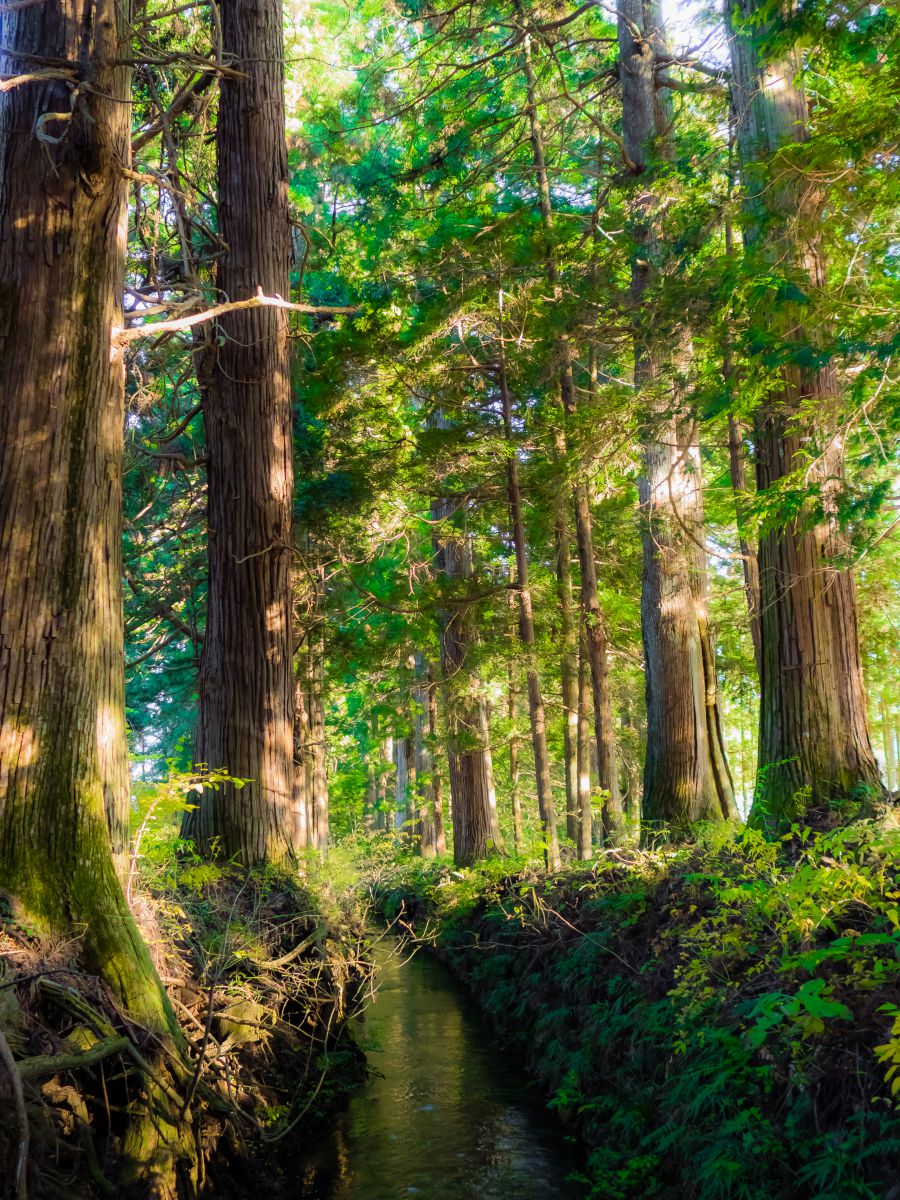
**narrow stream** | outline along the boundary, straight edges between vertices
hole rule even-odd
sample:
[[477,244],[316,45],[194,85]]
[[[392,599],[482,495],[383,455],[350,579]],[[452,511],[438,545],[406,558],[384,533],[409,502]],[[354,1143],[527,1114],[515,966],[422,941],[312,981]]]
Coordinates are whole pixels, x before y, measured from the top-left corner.
[[393,938],[384,938],[377,947],[378,991],[361,1021],[360,1038],[374,1073],[322,1135],[321,1143],[301,1167],[298,1195],[303,1200],[399,1200],[420,1195],[425,1200],[575,1200],[584,1193],[565,1178],[578,1168],[576,1154],[530,1080],[496,1044],[462,988],[444,966],[425,952],[403,959]]

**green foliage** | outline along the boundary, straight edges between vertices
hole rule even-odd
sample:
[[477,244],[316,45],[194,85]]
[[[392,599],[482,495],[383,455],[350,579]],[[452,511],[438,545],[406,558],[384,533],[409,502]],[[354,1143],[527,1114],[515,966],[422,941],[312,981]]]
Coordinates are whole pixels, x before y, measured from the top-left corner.
[[440,863],[381,860],[370,881],[384,910],[411,918],[466,979],[504,1037],[525,1056],[590,1147],[586,1180],[596,1197],[719,1200],[769,1200],[776,1196],[880,1199],[889,1187],[900,1139],[900,1116],[888,1093],[900,1091],[900,1021],[897,997],[900,990],[900,838],[864,821],[828,834],[797,825],[778,843],[753,830],[712,836],[698,847],[601,857],[591,867],[573,867],[551,878],[503,862],[459,873]]

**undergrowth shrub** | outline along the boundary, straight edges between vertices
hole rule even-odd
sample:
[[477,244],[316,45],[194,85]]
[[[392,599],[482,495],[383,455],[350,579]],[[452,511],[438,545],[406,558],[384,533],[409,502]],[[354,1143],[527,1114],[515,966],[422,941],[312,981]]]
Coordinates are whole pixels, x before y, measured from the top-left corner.
[[443,862],[390,858],[386,849],[369,881],[386,916],[412,920],[464,976],[504,1038],[530,1060],[564,1119],[578,1129],[588,1149],[585,1176],[591,1195],[612,1199],[693,1197],[697,1200],[769,1200],[773,1197],[814,1197],[818,1200],[884,1200],[900,1196],[895,1169],[900,1161],[900,840],[872,823],[863,822],[823,833],[797,824],[778,842],[748,828],[736,835],[710,832],[697,846],[604,854],[589,868],[578,864],[551,876],[500,859],[460,872]]

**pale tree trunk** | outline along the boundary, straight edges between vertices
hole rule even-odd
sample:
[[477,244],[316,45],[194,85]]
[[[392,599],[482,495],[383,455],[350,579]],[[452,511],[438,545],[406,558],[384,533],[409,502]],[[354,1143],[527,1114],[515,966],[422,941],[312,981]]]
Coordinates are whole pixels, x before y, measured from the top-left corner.
[[324,661],[325,655],[324,624],[321,597],[317,605],[317,629],[311,641],[309,688],[309,696],[312,780],[311,800],[315,815],[315,847],[321,851],[327,851],[329,838],[329,822],[325,716],[324,703]]
[[[615,765],[615,745],[612,721],[604,718],[610,711],[607,653],[598,593],[589,498],[585,483],[577,482],[572,491],[577,545],[581,570],[581,605],[589,623],[591,648],[591,662],[600,786],[605,792],[603,812],[604,830],[609,841],[614,845],[621,839],[623,830],[621,802]],[[528,122],[537,182],[540,217],[546,241],[545,261],[548,287],[558,296],[561,292],[559,274],[552,247],[554,232],[554,215],[547,168],[543,131],[538,110],[536,82],[532,60],[531,41],[521,4],[516,0],[515,11],[523,32],[523,69],[526,85]],[[556,346],[559,359],[558,381],[564,422],[575,415],[577,404],[573,375],[572,351],[568,339],[563,337]],[[572,674],[569,684],[571,699],[577,690],[577,681]],[[566,439],[562,440],[562,454],[568,456],[570,449]],[[560,530],[557,526],[558,554],[559,559]],[[573,624],[569,645],[574,636]]]
[[293,805],[293,825],[295,832],[295,842],[299,848],[315,844],[309,765],[310,742],[309,721],[306,699],[306,656],[304,650],[298,654],[295,669],[294,756]]
[[431,782],[432,818],[434,833],[434,850],[437,855],[443,855],[446,851],[442,795],[442,776],[436,751],[439,744],[438,719],[438,689],[430,668],[428,674],[428,727]]
[[[718,821],[736,816],[737,811],[722,738],[713,648],[708,623],[699,453],[694,424],[679,393],[681,387],[666,376],[680,373],[690,361],[689,337],[684,329],[670,330],[665,353],[645,298],[661,253],[659,202],[650,179],[636,185],[632,219],[635,250],[632,268],[631,298],[635,313],[635,383],[644,408],[643,470],[639,488],[643,531],[642,629],[646,671],[647,737],[643,797],[643,819],[666,824],[681,832],[699,819]],[[669,117],[655,84],[656,57],[666,49],[656,0],[622,0],[617,12],[624,143],[634,176],[647,175],[652,158],[670,156]]]
[[592,702],[590,661],[586,626],[583,619],[580,640],[578,679],[577,771],[578,791],[578,857],[583,860],[592,858],[593,826],[591,784],[591,733],[590,710]]
[[885,756],[885,774],[888,790],[894,792],[897,788],[897,756],[894,738],[894,727],[889,715],[889,705],[883,696],[880,701],[883,747]]
[[551,871],[559,868],[560,860],[546,730],[546,717],[538,670],[532,598],[528,576],[528,564],[517,457],[513,437],[512,406],[507,377],[503,336],[501,293],[500,302],[499,356],[498,365],[506,448],[508,502],[516,562],[516,583],[519,601],[519,635],[525,653],[526,676],[538,803],[544,844],[545,863]]
[[[165,1078],[181,1052],[178,1026],[125,899],[119,876],[127,846],[128,788],[124,695],[121,533],[124,363],[113,337],[123,320],[121,303],[128,221],[127,192],[122,167],[130,163],[130,71],[119,63],[129,55],[131,6],[98,0],[92,10],[64,0],[2,14],[1,78],[27,74],[42,62],[71,64],[79,86],[48,74],[0,92],[0,640],[0,884],[18,920],[78,955],[84,970],[100,975],[135,1025],[149,1030],[148,1054],[159,1077]],[[184,1194],[194,1192],[196,1152],[180,1137],[178,1116],[148,1081],[149,1114],[130,1119],[117,1194],[174,1195],[177,1171]]]
[[[567,496],[557,496],[554,518],[556,584],[561,652],[560,665],[566,795],[567,837],[573,839],[572,819],[578,808],[577,767],[578,683],[578,651],[573,592],[571,554],[571,538]],[[557,448],[557,457],[562,465],[565,460],[565,440],[563,436]]]
[[394,749],[395,761],[395,795],[393,821],[395,833],[400,834],[406,829],[409,818],[410,790],[410,765],[409,761],[410,739],[407,733],[395,737]]
[[519,855],[523,852],[524,846],[521,800],[519,758],[519,739],[516,727],[517,719],[517,695],[514,663],[511,658],[508,670],[508,718],[510,726],[509,743],[510,775],[510,794],[515,854]]
[[735,494],[736,515],[751,636],[758,674],[761,670],[762,652],[762,640],[760,614],[760,589],[758,556],[755,548],[750,542],[745,529],[746,524],[745,509],[749,491],[746,479],[743,430],[733,414],[729,414],[728,420],[729,432],[729,451],[732,487]]
[[[759,543],[762,650],[759,777],[751,820],[766,824],[791,820],[806,810],[857,797],[876,809],[882,799],[882,786],[869,734],[858,634],[855,588],[851,574],[839,564],[844,539],[836,517],[812,529],[802,518],[767,525]],[[732,32],[731,45],[736,128],[745,205],[744,253],[762,269],[784,272],[814,297],[827,285],[820,226],[825,196],[805,175],[777,169],[770,175],[759,168],[781,147],[807,139],[807,101],[798,80],[802,65],[799,50],[782,48],[780,58],[767,62],[759,48],[768,30],[760,0],[740,0],[736,14],[752,23]],[[827,440],[840,404],[835,368],[802,366],[799,358],[780,368],[777,388],[769,386],[755,421],[757,489],[763,499],[796,470],[804,469],[821,485],[826,504],[841,474],[839,443]],[[821,330],[809,326],[809,307],[781,297],[766,314],[769,330],[789,344],[817,346]],[[826,445],[819,460],[809,468],[810,446]],[[776,11],[767,15],[772,22],[788,13]]]
[[[248,863],[285,860],[298,848],[293,819],[293,705],[291,606],[292,499],[293,485],[291,401],[287,313],[262,306],[223,316],[203,367],[204,414],[208,452],[209,592],[201,671],[197,760],[249,781],[242,789],[226,784],[217,791],[207,789],[185,830],[207,852],[213,845],[221,855]],[[221,78],[217,137],[220,233],[229,248],[217,265],[218,295],[233,301],[251,297],[258,291],[289,297],[291,252],[285,132],[282,8],[280,0],[221,0],[222,52],[237,73]]]

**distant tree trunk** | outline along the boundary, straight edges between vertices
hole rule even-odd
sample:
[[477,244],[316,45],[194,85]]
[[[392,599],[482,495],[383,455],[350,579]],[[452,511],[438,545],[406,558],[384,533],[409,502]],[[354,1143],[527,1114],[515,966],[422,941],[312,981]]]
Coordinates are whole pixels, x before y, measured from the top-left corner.
[[583,620],[580,642],[578,680],[577,772],[579,813],[577,846],[579,859],[586,860],[592,858],[593,828],[591,781],[591,742],[590,711],[592,700],[590,660],[587,631]]
[[[242,789],[226,785],[216,792],[207,789],[184,829],[206,851],[214,845],[222,856],[250,863],[286,860],[297,848],[293,823],[291,580],[293,461],[287,313],[263,306],[228,314],[220,319],[221,336],[212,344],[203,368],[204,414],[208,452],[209,600],[201,669],[197,760],[249,781]],[[221,0],[222,52],[237,73],[221,78],[217,136],[220,232],[228,248],[217,265],[218,294],[232,300],[248,299],[261,287],[266,293],[289,297],[291,252],[285,132],[282,7],[279,0]]]
[[[735,497],[736,518],[751,636],[758,677],[761,671],[762,657],[762,640],[760,618],[760,593],[758,557],[755,545],[751,544],[746,531],[746,505],[749,493],[746,475],[744,443],[744,428],[732,412],[728,413],[729,457],[732,487]],[[735,375],[730,341],[725,350],[723,368],[726,384],[735,387]],[[734,256],[734,243],[732,221],[726,217],[725,226],[726,253],[730,259]],[[729,173],[729,192],[731,187],[731,173]]]
[[505,352],[503,344],[502,299],[501,293],[498,368],[506,445],[507,485],[510,520],[516,561],[517,587],[519,602],[519,633],[526,659],[526,676],[538,803],[544,843],[544,860],[550,870],[558,869],[560,861],[546,730],[546,718],[537,664],[535,629],[531,591],[529,585],[527,552],[516,451],[513,439],[512,406],[506,371]]
[[[439,613],[441,663],[445,692],[448,759],[454,844],[454,860],[457,865],[471,865],[493,850],[502,851],[497,825],[496,808],[488,744],[486,740],[487,722],[483,698],[472,689],[473,681],[465,666],[476,639],[471,605],[459,592],[459,585],[472,578],[473,568],[471,546],[467,535],[451,526],[459,502],[453,495],[433,499],[431,506],[436,573],[452,591]],[[441,414],[431,417],[432,427],[445,428],[446,424]]]
[[312,802],[315,814],[315,847],[321,851],[327,851],[329,839],[329,801],[327,767],[324,695],[325,646],[324,641],[324,623],[321,596],[317,602],[317,628],[311,640],[309,692],[310,727],[312,772]]
[[[632,268],[631,298],[635,314],[635,383],[645,405],[643,464],[640,492],[643,533],[642,629],[644,645],[648,728],[643,797],[643,818],[682,830],[698,820],[723,820],[737,813],[722,737],[713,649],[708,625],[699,454],[694,426],[677,391],[666,378],[667,371],[679,372],[689,360],[689,340],[684,329],[673,328],[667,340],[676,347],[663,355],[655,313],[647,311],[645,297],[660,255],[659,204],[650,180],[638,189],[633,215],[635,250]],[[669,117],[655,79],[658,55],[666,50],[657,0],[620,0],[618,18],[624,142],[634,176],[647,175],[654,157],[670,156]]]
[[760,589],[758,556],[755,548],[750,542],[746,534],[744,509],[748,493],[746,477],[742,428],[732,413],[728,416],[729,434],[729,450],[732,485],[735,495],[737,522],[750,629],[757,671],[761,671],[762,653],[762,641],[760,615]]
[[519,739],[516,726],[517,720],[517,694],[514,662],[511,658],[508,670],[508,718],[510,726],[509,743],[510,775],[510,796],[514,841],[514,850],[517,855],[522,854],[524,847],[520,784],[519,753]]
[[[751,821],[768,824],[792,819],[809,807],[823,807],[856,796],[878,806],[882,784],[870,740],[858,637],[855,586],[850,572],[840,566],[843,538],[837,516],[831,513],[825,523],[811,529],[802,517],[767,525],[760,540],[759,557],[762,647],[759,777]],[[806,291],[817,293],[827,283],[820,228],[825,197],[818,185],[803,175],[779,170],[765,174],[759,168],[783,146],[807,140],[808,101],[797,81],[802,67],[799,50],[782,48],[781,57],[768,62],[760,48],[773,23],[782,21],[781,6],[765,8],[759,0],[740,0],[736,13],[747,23],[732,31],[731,44],[736,128],[745,204],[744,246],[748,258],[763,270],[780,272]],[[809,468],[809,447],[826,440],[838,408],[838,383],[833,366],[815,368],[799,353],[778,371],[779,387],[769,386],[756,416],[754,437],[758,494],[765,500],[799,467]],[[768,332],[799,351],[822,342],[820,330],[809,327],[809,306],[781,297],[766,310]],[[839,444],[832,443],[813,469],[828,506],[830,492],[840,480]]]
[[444,827],[442,796],[442,779],[436,750],[439,743],[438,722],[438,705],[437,686],[430,668],[428,674],[428,718],[429,752],[431,779],[432,817],[434,832],[434,848],[437,855],[446,854],[446,841]]
[[298,848],[315,845],[315,815],[312,809],[310,754],[310,730],[307,700],[306,657],[304,651],[298,655],[295,671],[294,752],[293,819],[294,841]]
[[[590,624],[592,680],[595,704],[595,725],[601,788],[607,793],[604,804],[604,825],[609,841],[615,845],[622,835],[622,812],[615,766],[615,748],[612,721],[605,722],[605,714],[609,712],[608,673],[605,641],[597,585],[591,516],[586,485],[578,481],[572,491],[581,576],[581,602]],[[531,36],[520,0],[514,0],[515,12],[523,30],[523,66],[527,95],[527,112],[538,190],[539,209],[546,242],[546,280],[552,290],[559,292],[559,272],[553,252],[554,218],[542,128],[537,105],[537,90],[531,51]],[[566,337],[558,341],[560,397],[564,421],[575,415],[577,405],[572,368],[572,350]],[[569,692],[578,688],[573,674]],[[603,743],[599,740],[607,735],[614,740]],[[568,454],[569,448],[564,438],[563,453]],[[574,638],[574,628],[569,637]]]
[[[561,692],[563,719],[564,757],[566,791],[567,837],[573,839],[572,820],[578,809],[577,764],[578,684],[578,651],[573,592],[571,554],[571,538],[567,497],[558,495],[554,514],[555,560],[561,653],[560,662]],[[565,437],[557,447],[557,457],[562,463],[565,459]]]
[[396,770],[395,781],[394,829],[397,834],[403,833],[407,827],[409,817],[410,795],[410,737],[405,733],[395,738],[394,749]]
[[[120,887],[128,836],[128,782],[125,732],[121,538],[124,360],[112,338],[123,323],[121,300],[128,221],[127,184],[122,169],[130,163],[131,71],[121,63],[131,43],[131,5],[100,0],[91,8],[60,0],[1,16],[0,79],[26,75],[41,63],[71,63],[79,85],[48,72],[0,92],[0,639],[0,883],[17,920],[77,954],[84,969],[102,976],[119,1005],[148,1036],[146,1052],[160,1078],[167,1076],[181,1046],[178,1026]],[[152,1113],[131,1118],[117,1194],[174,1194],[176,1170],[184,1167],[183,1192],[193,1194],[191,1141],[182,1146],[176,1115],[160,1104],[159,1086],[148,1081]],[[135,1110],[147,1111],[146,1098],[135,1098]]]

